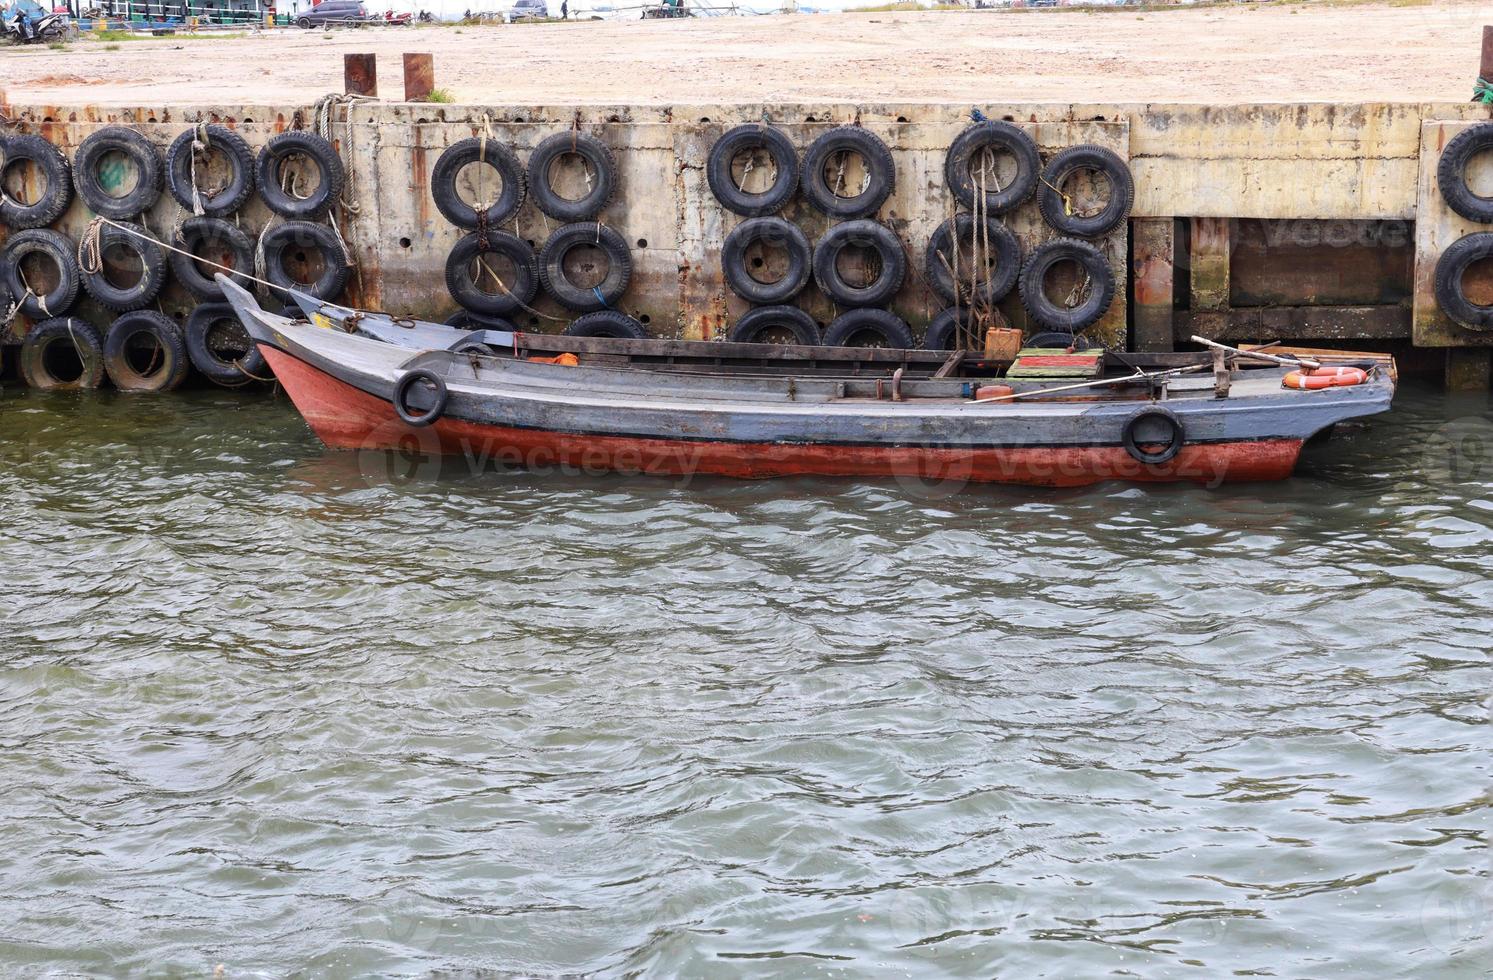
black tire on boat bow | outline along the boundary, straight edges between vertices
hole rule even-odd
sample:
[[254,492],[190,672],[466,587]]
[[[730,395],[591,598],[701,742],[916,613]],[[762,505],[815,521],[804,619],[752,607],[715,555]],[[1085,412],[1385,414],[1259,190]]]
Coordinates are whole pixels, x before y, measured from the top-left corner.
[[[1144,408],[1130,417],[1122,430],[1122,444],[1129,455],[1138,462],[1148,465],[1159,465],[1170,461],[1176,457],[1185,443],[1185,432],[1179,417],[1169,410],[1158,406]],[[1168,428],[1167,442],[1159,444],[1155,439],[1143,438],[1139,430],[1143,424],[1155,421]],[[1145,450],[1142,446],[1160,444],[1164,447],[1156,451]]]
[[[407,424],[413,427],[428,426],[440,418],[444,411],[449,397],[447,386],[442,378],[430,370],[421,368],[409,371],[399,378],[392,395],[392,403],[397,415]],[[433,390],[432,404],[422,412],[416,413],[407,402],[416,384],[421,382],[428,384]]]

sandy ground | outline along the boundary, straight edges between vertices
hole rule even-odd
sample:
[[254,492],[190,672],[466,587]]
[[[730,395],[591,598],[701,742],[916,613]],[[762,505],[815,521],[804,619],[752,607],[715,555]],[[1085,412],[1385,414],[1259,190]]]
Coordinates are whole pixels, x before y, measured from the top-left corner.
[[1493,21],[1489,3],[1253,3],[1195,9],[881,13],[714,18],[680,22],[638,21],[312,31],[285,30],[212,40],[168,39],[73,43],[65,50],[0,48],[0,85],[14,103],[153,105],[303,103],[341,87],[343,52],[376,51],[384,97],[401,98],[400,52],[433,52],[438,83],[459,102],[501,104],[709,103],[799,101],[1013,103],[1029,101],[1138,102],[1462,101],[1468,99],[1478,66],[1481,24]]

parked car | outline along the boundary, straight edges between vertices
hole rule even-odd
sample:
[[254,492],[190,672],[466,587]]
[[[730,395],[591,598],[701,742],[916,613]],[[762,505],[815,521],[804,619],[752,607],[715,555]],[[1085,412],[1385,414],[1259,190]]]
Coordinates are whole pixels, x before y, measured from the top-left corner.
[[361,0],[322,0],[324,1],[303,12],[298,16],[295,22],[299,27],[307,29],[317,26],[337,24],[359,25],[369,20],[369,15]]
[[508,12],[508,19],[510,23],[521,19],[538,18],[548,18],[547,0],[516,0]]

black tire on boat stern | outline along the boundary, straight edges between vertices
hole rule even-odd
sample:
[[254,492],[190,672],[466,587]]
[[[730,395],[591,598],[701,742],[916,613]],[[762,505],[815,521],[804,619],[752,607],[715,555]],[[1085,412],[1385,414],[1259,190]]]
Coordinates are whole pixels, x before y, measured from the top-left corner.
[[[104,380],[103,342],[96,327],[84,320],[72,316],[45,320],[32,326],[22,342],[18,368],[28,387],[41,390],[97,389]],[[59,358],[70,358],[74,361],[63,361]]]
[[436,208],[455,226],[469,230],[478,229],[481,223],[477,208],[460,197],[456,185],[459,173],[468,166],[489,167],[497,173],[497,180],[483,173],[481,191],[498,190],[497,195],[485,210],[485,222],[489,226],[500,224],[516,213],[524,201],[527,189],[524,169],[513,152],[499,141],[488,138],[484,147],[481,137],[471,137],[452,144],[439,157],[432,173],[430,187]]
[[[225,217],[242,207],[252,196],[256,188],[256,164],[254,152],[240,135],[224,126],[212,124],[205,127],[204,153],[218,152],[228,168],[228,181],[215,190],[197,185],[203,216],[217,218]],[[166,184],[171,195],[186,211],[194,210],[193,192],[194,174],[196,143],[203,134],[197,126],[178,135],[167,151],[165,166]]]
[[[300,291],[324,300],[335,300],[345,287],[349,274],[346,256],[336,235],[328,225],[307,221],[287,221],[271,228],[263,237],[266,278],[278,287]],[[311,283],[300,282],[290,272],[285,263],[288,257],[305,262],[305,254],[313,251],[319,255],[323,268],[316,280]]]
[[[986,177],[985,212],[990,215],[1002,215],[1014,209],[1030,197],[1036,187],[1041,166],[1039,153],[1035,141],[1023,130],[1008,122],[988,120],[974,124],[959,134],[951,144],[945,158],[945,179],[956,199],[966,208],[974,209],[979,187],[974,173],[984,161],[984,151],[1005,152],[1016,160],[1016,169],[1010,180],[1002,183]],[[997,191],[988,190],[993,182],[998,184]]]
[[[725,133],[712,145],[707,162],[707,180],[716,199],[728,210],[746,217],[759,217],[777,213],[788,203],[797,188],[799,179],[797,153],[790,139],[779,130],[761,123],[752,123],[735,127]],[[733,167],[734,159],[742,153],[766,151],[776,172],[772,183],[765,191],[758,193],[745,192],[737,183]]]
[[4,143],[4,153],[0,163],[6,170],[23,161],[29,161],[42,176],[46,186],[35,203],[25,204],[7,196],[0,196],[0,225],[7,225],[13,229],[39,229],[51,225],[65,213],[71,201],[74,189],[71,177],[71,167],[67,157],[60,149],[42,137],[34,134],[8,136]]
[[[270,210],[287,219],[313,220],[323,217],[340,198],[345,181],[345,170],[336,149],[329,141],[311,131],[291,130],[271,138],[260,151],[256,163],[256,179],[262,200]],[[305,198],[282,185],[281,169],[285,161],[296,156],[309,160],[318,172],[318,183]]]
[[[459,240],[448,256],[445,267],[445,277],[449,294],[465,309],[473,313],[491,317],[499,317],[518,313],[534,299],[540,284],[538,261],[533,250],[526,241],[505,232],[489,231],[485,234],[487,249],[482,248],[482,233],[473,232]],[[487,254],[500,256],[512,265],[514,281],[510,284],[497,281],[498,292],[489,292],[478,284],[485,279],[479,271],[475,276],[471,267]],[[493,276],[498,275],[485,260],[482,266]]]
[[[874,307],[889,303],[904,283],[907,269],[906,254],[896,233],[881,223],[868,219],[842,222],[832,227],[815,246],[813,257],[814,276],[821,290],[836,304],[843,307]],[[879,274],[866,286],[852,285],[840,272],[838,261],[842,253],[849,248],[869,249],[874,253],[880,267]]]
[[[1128,419],[1122,431],[1122,443],[1128,454],[1138,462],[1148,465],[1159,465],[1170,461],[1176,457],[1185,443],[1185,432],[1181,420],[1171,411],[1158,405],[1141,409]],[[1168,430],[1167,440],[1160,451],[1148,451],[1141,447],[1148,444],[1159,444],[1153,439],[1145,439],[1140,431],[1141,426],[1152,421],[1158,422]]]
[[[573,130],[550,136],[541,142],[530,155],[528,170],[529,191],[537,207],[549,217],[566,222],[582,222],[594,220],[606,207],[615,195],[618,184],[617,166],[609,148],[599,138]],[[588,172],[590,190],[577,200],[561,196],[550,183],[549,169],[558,159],[571,154],[579,156]]]
[[[1072,334],[1087,328],[1100,319],[1113,301],[1116,289],[1115,277],[1104,256],[1094,245],[1080,240],[1061,238],[1046,243],[1035,249],[1022,270],[1020,281],[1020,297],[1032,321],[1042,329]],[[1082,302],[1071,308],[1059,305],[1045,293],[1045,279],[1048,272],[1061,262],[1075,262],[1088,277],[1090,287]]]
[[[1043,171],[1042,184],[1038,191],[1039,209],[1045,221],[1053,228],[1064,234],[1090,238],[1105,235],[1125,220],[1130,211],[1134,196],[1133,178],[1125,161],[1109,149],[1094,145],[1079,145],[1066,148],[1054,156]],[[1072,175],[1083,170],[1102,174],[1110,186],[1109,198],[1097,213],[1090,215],[1070,214],[1060,189]]]
[[246,288],[250,286],[248,275],[253,273],[255,248],[253,240],[229,220],[211,217],[194,217],[183,222],[175,245],[193,255],[185,255],[178,251],[169,252],[168,260],[174,277],[187,291],[200,300],[210,302],[222,302],[227,298],[213,276],[223,270],[213,266],[199,267],[193,256],[199,256],[212,243],[228,253],[226,264],[235,270],[231,275],[235,283]]
[[240,322],[232,306],[227,303],[207,303],[196,306],[185,323],[186,348],[192,365],[202,374],[220,385],[235,387],[252,380],[266,380],[268,368],[262,354]]
[[[911,349],[917,347],[907,322],[889,311],[871,308],[851,309],[828,324],[823,337],[823,345],[830,346],[881,347],[896,349]],[[879,339],[883,343],[850,343],[868,336]]]
[[[35,228],[11,234],[0,251],[0,266],[4,271],[7,289],[15,299],[21,301],[19,310],[33,321],[66,315],[77,302],[81,286],[81,273],[77,262],[76,245],[67,235],[49,229]],[[27,256],[38,255],[51,262],[57,277],[57,283],[42,296],[28,295],[28,286],[23,267]]]
[[[99,251],[100,271],[92,273],[82,272],[84,290],[100,305],[113,312],[123,312],[146,307],[155,299],[165,284],[167,276],[166,255],[147,228],[131,222],[121,221],[116,224],[103,225],[99,234]],[[109,264],[116,248],[132,254],[139,264],[139,277],[134,283],[120,287],[109,276]]]
[[[721,261],[726,283],[738,296],[752,303],[767,305],[787,303],[800,293],[808,283],[812,264],[812,248],[806,235],[795,225],[777,217],[757,217],[743,222],[728,234],[722,248]],[[751,265],[765,263],[762,258],[748,259],[747,252],[754,245],[783,248],[788,257],[787,268],[781,278],[773,282],[763,282],[752,276]]]
[[[444,411],[449,397],[449,392],[443,379],[431,370],[421,368],[406,372],[397,382],[392,395],[392,403],[397,415],[407,424],[413,427],[428,426],[440,418]],[[431,406],[418,414],[412,410],[408,402],[415,385],[422,381],[431,386],[433,393]]]
[[1437,260],[1434,278],[1434,292],[1438,304],[1446,315],[1459,324],[1473,330],[1493,330],[1493,305],[1480,305],[1471,301],[1464,288],[1463,276],[1471,265],[1493,257],[1493,232],[1477,232],[1465,236],[1448,247]]
[[566,327],[562,333],[569,336],[614,338],[623,339],[647,339],[648,335],[642,324],[631,316],[616,310],[602,310],[583,315]]
[[[632,263],[627,241],[616,230],[597,222],[582,222],[563,226],[555,230],[541,248],[539,255],[539,276],[545,290],[560,304],[575,312],[590,312],[606,309],[619,301],[626,292],[631,279]],[[592,246],[602,252],[607,262],[606,274],[594,287],[582,286],[571,281],[565,267],[565,259],[573,250]]]
[[[801,169],[800,184],[806,197],[812,205],[825,214],[838,219],[856,219],[874,216],[893,191],[895,183],[895,162],[885,142],[867,130],[854,126],[840,126],[825,132],[814,141],[804,155]],[[832,161],[847,153],[855,153],[864,160],[865,174],[864,188],[858,194],[843,196],[837,193],[826,172]]]
[[728,341],[742,343],[785,343],[773,337],[787,335],[793,338],[786,343],[804,346],[818,346],[821,342],[819,325],[811,315],[794,305],[775,305],[754,308],[742,316],[729,331]]
[[[104,360],[106,372],[116,388],[124,391],[145,392],[169,391],[179,386],[187,377],[190,369],[190,360],[181,328],[166,315],[152,310],[137,310],[122,314],[110,326],[104,340]],[[146,343],[137,343],[143,337]]]
[[1473,192],[1466,179],[1466,167],[1474,157],[1493,150],[1493,122],[1480,122],[1464,130],[1447,143],[1437,164],[1437,180],[1441,195],[1452,210],[1468,220],[1486,224],[1493,223],[1493,197],[1484,197]]
[[[80,143],[74,155],[72,173],[75,189],[87,206],[99,215],[119,221],[130,220],[151,208],[159,198],[163,187],[163,167],[160,152],[150,140],[136,131],[123,126],[107,126],[93,132]],[[134,166],[137,180],[133,188],[121,195],[112,194],[104,185],[104,178],[100,171],[105,157],[114,154],[124,157]]]

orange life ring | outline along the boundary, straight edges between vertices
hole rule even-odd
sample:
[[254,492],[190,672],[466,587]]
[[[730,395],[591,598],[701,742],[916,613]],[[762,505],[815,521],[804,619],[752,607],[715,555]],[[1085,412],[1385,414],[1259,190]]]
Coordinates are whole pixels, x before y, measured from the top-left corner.
[[1364,369],[1348,366],[1325,366],[1306,371],[1290,371],[1283,379],[1283,387],[1307,390],[1315,390],[1341,386],[1351,386],[1365,383],[1369,375]]

